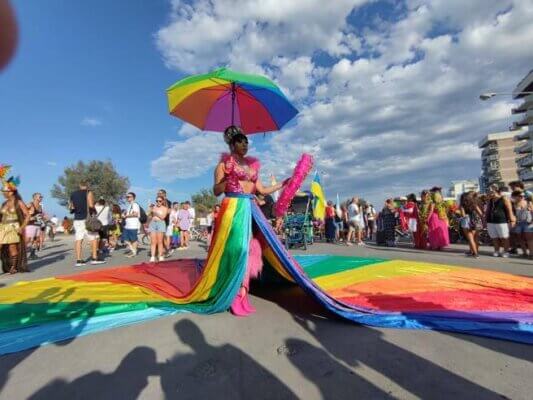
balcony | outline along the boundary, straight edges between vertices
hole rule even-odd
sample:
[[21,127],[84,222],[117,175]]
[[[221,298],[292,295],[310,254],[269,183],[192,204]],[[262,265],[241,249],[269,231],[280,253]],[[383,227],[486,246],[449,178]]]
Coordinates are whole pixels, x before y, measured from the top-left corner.
[[500,182],[502,181],[502,177],[500,173],[496,173],[487,176],[487,182],[490,184]]
[[521,119],[513,123],[513,126],[522,127],[528,126],[529,125],[533,125],[533,110],[528,110],[528,111],[525,116]]
[[485,162],[498,161],[499,157],[497,154],[492,154],[490,155],[482,155],[482,160]]
[[533,166],[533,155],[531,154],[528,155],[517,160],[517,165],[520,167],[528,167]]
[[487,156],[491,154],[497,154],[498,150],[498,146],[496,144],[492,143],[488,145],[488,146],[484,148],[482,152],[482,156]]
[[513,140],[516,141],[526,140],[530,138],[530,133],[532,133],[528,130],[525,130],[525,131],[521,133],[514,136]]
[[522,144],[514,148],[515,153],[520,154],[531,153],[532,151],[532,144],[528,141],[527,141]]
[[491,161],[493,162],[484,162],[482,166],[484,171],[488,172],[487,173],[487,175],[491,175],[493,172],[501,170],[500,169],[500,163],[496,161]]
[[525,181],[533,181],[533,168],[531,167],[529,168],[523,169],[519,171],[519,176],[520,180]]

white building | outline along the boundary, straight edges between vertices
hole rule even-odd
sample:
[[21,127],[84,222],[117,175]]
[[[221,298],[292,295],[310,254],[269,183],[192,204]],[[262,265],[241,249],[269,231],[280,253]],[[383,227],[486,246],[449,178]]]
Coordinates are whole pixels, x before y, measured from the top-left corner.
[[451,185],[448,192],[448,196],[455,199],[458,199],[462,193],[473,191],[479,191],[479,184],[477,180],[462,180],[458,181],[452,181]]
[[513,109],[511,113],[520,115],[520,119],[514,122],[510,130],[521,129],[525,130],[514,138],[518,142],[515,148],[515,153],[517,153],[517,171],[519,179],[525,183],[526,187],[533,188],[533,94],[527,94],[522,92],[533,92],[533,69],[517,85],[513,92],[513,99],[523,99],[524,102],[518,107]]

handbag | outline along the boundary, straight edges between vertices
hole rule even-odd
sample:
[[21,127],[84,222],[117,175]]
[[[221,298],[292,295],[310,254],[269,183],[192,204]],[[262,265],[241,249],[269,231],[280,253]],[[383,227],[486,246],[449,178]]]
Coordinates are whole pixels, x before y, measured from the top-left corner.
[[102,209],[98,214],[94,215],[90,215],[90,213],[88,201],[88,193],[87,195],[87,217],[85,223],[86,228],[88,232],[98,232],[102,229],[103,225],[99,219],[98,218],[102,212],[105,208],[105,205]]

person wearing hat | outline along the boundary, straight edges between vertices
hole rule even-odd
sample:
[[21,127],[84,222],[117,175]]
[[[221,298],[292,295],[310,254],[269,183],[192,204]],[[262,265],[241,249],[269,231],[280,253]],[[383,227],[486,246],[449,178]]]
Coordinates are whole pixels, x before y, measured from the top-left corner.
[[24,232],[30,217],[27,207],[18,192],[17,187],[20,182],[18,178],[12,177],[2,183],[2,193],[5,199],[0,209],[0,255],[3,272],[13,274],[17,272],[28,272]]

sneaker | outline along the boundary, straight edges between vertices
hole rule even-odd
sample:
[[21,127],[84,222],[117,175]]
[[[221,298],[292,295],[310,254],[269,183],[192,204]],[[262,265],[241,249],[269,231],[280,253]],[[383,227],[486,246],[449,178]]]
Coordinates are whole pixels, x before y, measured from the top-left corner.
[[501,255],[497,252],[494,252],[493,255],[493,257],[498,257]]
[[137,253],[132,252],[128,254],[126,254],[126,257],[131,258],[135,257],[137,254]]
[[164,256],[160,256],[159,259],[160,263],[161,262],[165,261],[165,257]]
[[509,252],[505,252],[500,256],[504,258],[509,258],[510,255]]
[[104,262],[106,261],[95,259],[91,259],[90,264],[93,265],[98,265],[106,263]]
[[167,254],[169,257],[174,253],[175,249],[173,248],[171,248],[168,252]]
[[156,262],[156,258],[153,256],[150,257],[150,262],[153,263],[155,263]]
[[346,242],[346,245],[349,246],[353,246],[353,243],[349,242]]
[[86,265],[85,261],[81,260],[77,260],[75,264],[75,267],[79,267],[84,266]]

